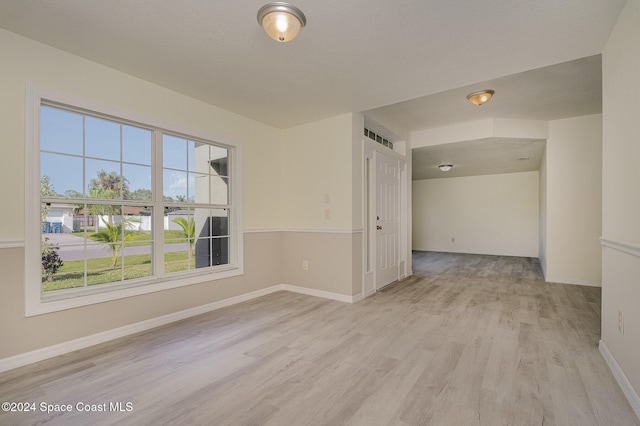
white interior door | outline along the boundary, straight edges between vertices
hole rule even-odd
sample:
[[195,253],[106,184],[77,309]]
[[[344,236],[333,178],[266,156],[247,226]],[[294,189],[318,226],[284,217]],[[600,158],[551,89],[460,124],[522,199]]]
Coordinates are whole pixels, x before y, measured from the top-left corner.
[[398,280],[399,207],[399,190],[400,186],[399,175],[399,161],[376,151],[376,171],[375,175],[376,201],[376,232],[376,290]]

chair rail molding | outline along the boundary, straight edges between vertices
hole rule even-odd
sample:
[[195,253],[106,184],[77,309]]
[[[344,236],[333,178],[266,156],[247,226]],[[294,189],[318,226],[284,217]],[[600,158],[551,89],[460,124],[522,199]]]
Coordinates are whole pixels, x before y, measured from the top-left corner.
[[600,239],[602,246],[610,248],[633,255],[633,256],[640,257],[640,244],[625,241],[621,241],[602,237]]
[[0,239],[0,249],[17,248],[24,248],[25,246],[25,241],[23,240],[10,240]]
[[345,229],[340,229],[328,228],[324,229],[318,228],[269,228],[261,229],[255,228],[257,229],[244,229],[244,234],[253,233],[282,232],[312,233],[340,234],[356,234],[365,232],[363,228]]

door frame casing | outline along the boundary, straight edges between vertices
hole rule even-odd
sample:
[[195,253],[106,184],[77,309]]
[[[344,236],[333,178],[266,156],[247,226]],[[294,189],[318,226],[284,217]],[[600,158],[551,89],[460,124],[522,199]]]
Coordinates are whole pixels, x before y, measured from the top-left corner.
[[379,290],[376,285],[376,240],[375,236],[376,216],[376,171],[377,157],[382,154],[399,161],[399,236],[396,249],[397,257],[397,279],[401,280],[410,275],[410,263],[407,258],[410,254],[408,248],[409,211],[408,206],[408,170],[407,159],[402,155],[366,138],[362,138],[362,163],[363,177],[362,181],[363,205],[363,284],[362,294],[365,299]]

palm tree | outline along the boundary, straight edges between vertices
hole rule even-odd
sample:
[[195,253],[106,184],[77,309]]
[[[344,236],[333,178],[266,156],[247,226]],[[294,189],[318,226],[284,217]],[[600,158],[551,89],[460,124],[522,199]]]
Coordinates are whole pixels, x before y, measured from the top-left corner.
[[[44,174],[40,179],[40,193],[41,197],[55,196],[56,194],[53,185],[49,176]],[[45,222],[49,212],[50,208],[50,203],[41,203],[41,223]]]
[[128,181],[125,177],[120,175],[116,171],[106,172],[103,168],[97,172],[97,177],[91,180],[89,184],[89,188],[99,188],[103,190],[110,196],[109,198],[126,198],[129,192]]
[[[112,199],[127,199],[129,196],[128,180],[123,176],[113,171],[109,173],[102,169],[97,172],[97,177],[92,179],[89,183],[89,198]],[[108,223],[113,224],[113,215],[117,214],[112,206],[103,205],[101,206],[94,206],[92,213],[97,215],[99,214],[108,215]]]
[[[113,210],[112,206],[96,204],[89,207],[88,213],[95,216],[94,223],[96,232],[100,231],[99,230],[99,220],[100,216],[108,214],[108,223],[112,225],[112,216]],[[94,188],[90,188],[89,193],[90,198],[107,198],[104,193],[104,189],[96,187]]]
[[117,260],[125,242],[131,240],[133,232],[126,227],[132,221],[123,219],[123,220],[115,224],[111,224],[103,219],[102,220],[106,228],[101,231],[89,236],[90,239],[107,244],[107,249],[111,250],[112,267],[116,268],[117,264]]
[[171,221],[177,224],[182,228],[183,236],[188,239],[189,245],[189,252],[190,258],[193,257],[193,247],[195,240],[195,223],[192,217],[187,219],[183,217],[177,217]]

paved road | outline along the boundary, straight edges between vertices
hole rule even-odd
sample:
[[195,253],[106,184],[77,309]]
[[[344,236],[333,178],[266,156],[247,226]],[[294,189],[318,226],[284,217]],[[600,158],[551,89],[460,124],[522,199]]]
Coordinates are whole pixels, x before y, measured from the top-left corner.
[[[111,253],[106,244],[101,243],[90,240],[86,240],[86,253],[85,250],[85,242],[84,238],[70,234],[61,233],[57,234],[43,234],[43,237],[49,237],[49,243],[55,244],[59,244],[60,248],[58,252],[62,260],[80,260],[86,258],[101,258],[110,257]],[[131,247],[125,247],[124,251],[124,255],[142,254],[147,254],[151,253],[151,246],[135,246]],[[188,250],[188,244],[166,244],[164,251],[169,252],[184,251]]]

